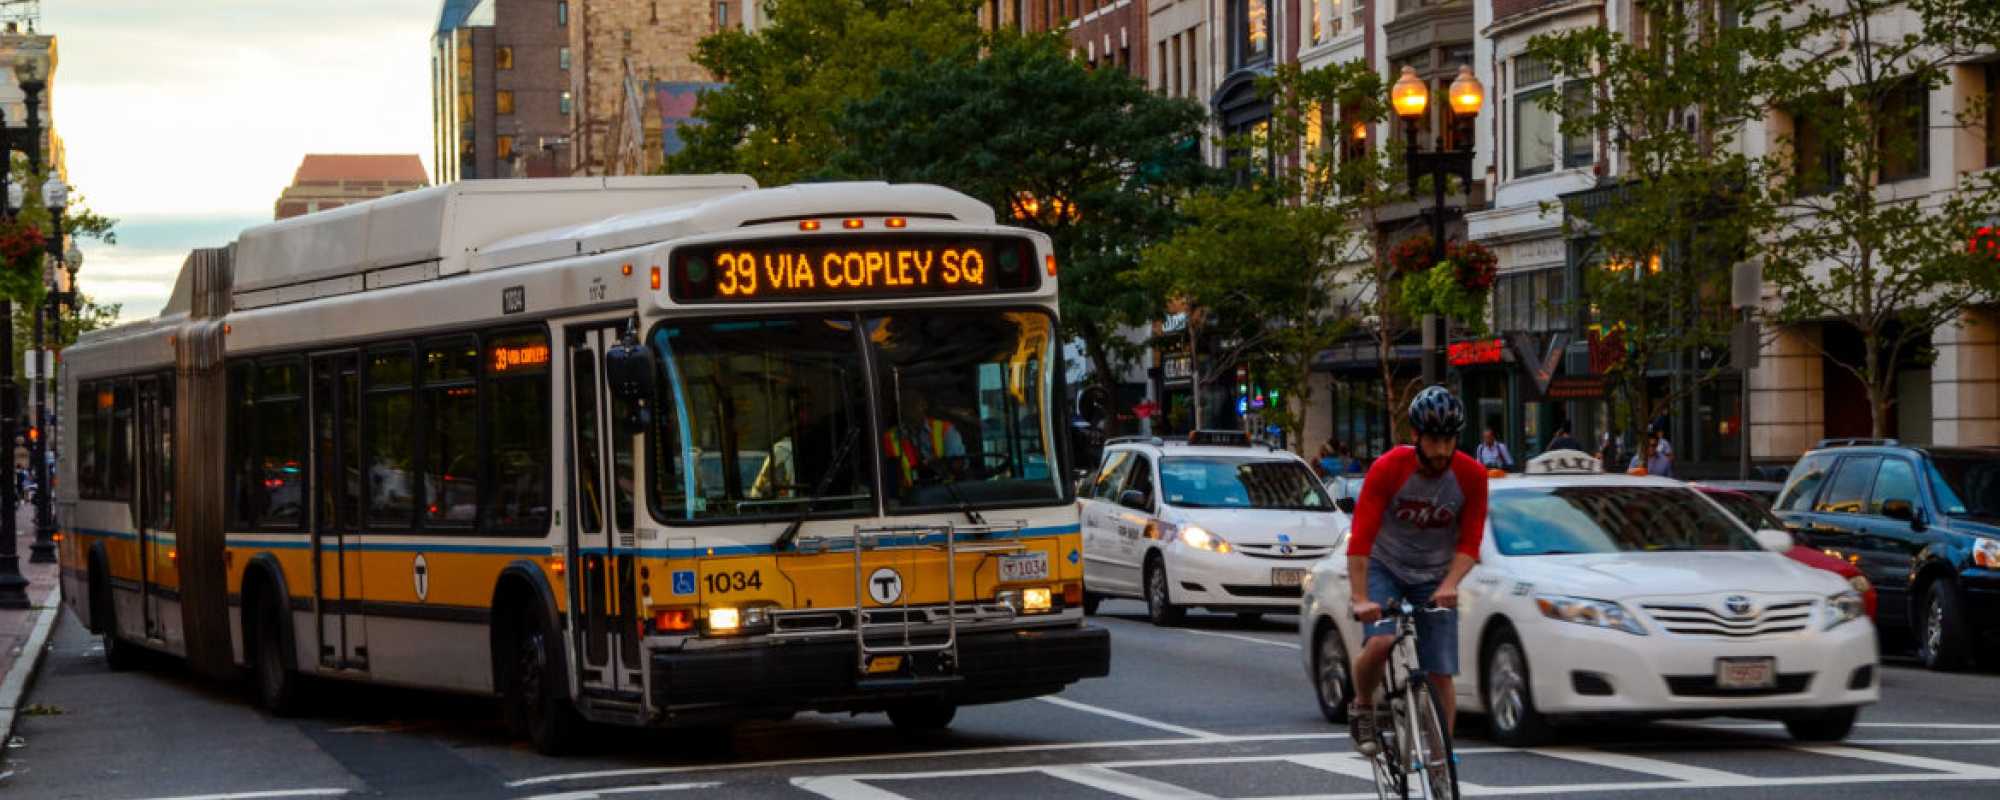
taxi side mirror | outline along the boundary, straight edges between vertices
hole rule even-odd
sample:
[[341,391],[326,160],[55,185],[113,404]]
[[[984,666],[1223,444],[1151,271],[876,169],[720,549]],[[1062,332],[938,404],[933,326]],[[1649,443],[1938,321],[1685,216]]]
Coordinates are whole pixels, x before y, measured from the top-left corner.
[[1144,511],[1151,511],[1150,499],[1146,493],[1138,490],[1124,490],[1119,497],[1119,504],[1132,509]]
[[1343,497],[1335,500],[1335,506],[1344,513],[1350,514],[1354,513],[1356,506],[1354,498]]
[[1754,536],[1760,547],[1768,551],[1782,554],[1787,552],[1796,544],[1791,534],[1785,531],[1772,529],[1762,529],[1755,532]]

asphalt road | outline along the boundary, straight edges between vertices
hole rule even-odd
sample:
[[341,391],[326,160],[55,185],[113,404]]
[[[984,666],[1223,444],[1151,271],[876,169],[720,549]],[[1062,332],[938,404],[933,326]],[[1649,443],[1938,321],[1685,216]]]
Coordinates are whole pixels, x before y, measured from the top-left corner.
[[[962,710],[948,734],[917,742],[899,737],[882,717],[803,716],[787,723],[743,725],[730,732],[598,731],[585,756],[551,760],[507,739],[489,702],[369,687],[322,686],[313,712],[296,720],[266,718],[237,690],[197,682],[169,661],[131,672],[109,673],[97,641],[67,619],[28,701],[39,706],[22,721],[0,767],[0,797],[120,799],[325,797],[528,798],[822,797],[849,800],[1039,797],[1216,798],[1374,797],[1344,734],[1316,714],[1289,616],[1245,626],[1232,617],[1193,615],[1187,627],[1158,630],[1144,622],[1136,603],[1107,602],[1097,622],[1114,632],[1114,675],[1074,686],[1059,697]],[[1851,740],[1838,746],[1796,746],[1775,723],[1730,720],[1572,729],[1551,747],[1513,751],[1478,740],[1470,718],[1459,743],[1466,796],[1662,798],[1870,798],[1916,793],[1928,798],[2000,797],[2000,673],[1933,674],[1891,659],[1884,673],[1884,703],[1868,710]]]

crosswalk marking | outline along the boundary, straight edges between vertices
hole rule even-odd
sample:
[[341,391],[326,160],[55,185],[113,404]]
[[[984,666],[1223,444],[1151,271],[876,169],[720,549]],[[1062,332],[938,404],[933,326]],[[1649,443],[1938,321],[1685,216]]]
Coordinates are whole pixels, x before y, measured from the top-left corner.
[[1870,761],[1884,764],[1921,769],[1978,779],[1991,779],[2000,778],[2000,768],[1892,752],[1835,745],[1795,745],[1790,749],[1817,754]]
[[1070,709],[1098,715],[1137,725],[1180,734],[1198,739],[1217,739],[1221,737],[1217,734],[1146,718],[1123,712],[1082,703],[1057,696],[1050,695],[1037,698],[1037,700]]
[[1213,796],[1179,786],[1095,765],[1082,765],[1044,768],[1040,771],[1051,776],[1136,800],[1218,800]]
[[1665,777],[1688,782],[1733,783],[1745,780],[1745,775],[1630,754],[1610,752],[1580,747],[1550,747],[1529,751],[1535,754],[1624,771]]

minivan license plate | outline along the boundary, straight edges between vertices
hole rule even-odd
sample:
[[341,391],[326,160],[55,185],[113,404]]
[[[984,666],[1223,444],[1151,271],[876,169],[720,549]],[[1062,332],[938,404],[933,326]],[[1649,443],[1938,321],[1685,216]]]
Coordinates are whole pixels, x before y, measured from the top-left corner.
[[1272,572],[1272,585],[1280,587],[1294,587],[1302,585],[1306,570],[1300,569],[1274,568]]
[[1001,583],[1010,583],[1048,580],[1050,575],[1048,557],[1045,552],[1034,552],[1025,554],[1002,556],[999,561],[999,578]]
[[1718,658],[1716,669],[1716,685],[1719,690],[1763,689],[1776,687],[1775,659],[1770,657],[1753,658]]

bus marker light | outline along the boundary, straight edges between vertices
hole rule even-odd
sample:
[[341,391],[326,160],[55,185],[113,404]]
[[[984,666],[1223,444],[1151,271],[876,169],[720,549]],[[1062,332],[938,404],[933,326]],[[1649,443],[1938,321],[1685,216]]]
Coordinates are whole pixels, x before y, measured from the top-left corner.
[[711,608],[708,613],[708,628],[711,633],[731,633],[740,629],[741,625],[740,615],[738,609],[731,607]]
[[1063,584],[1063,595],[1065,606],[1077,606],[1083,604],[1083,589],[1081,583],[1077,582],[1071,582]]
[[665,609],[657,611],[655,615],[655,630],[662,632],[684,632],[692,630],[694,626],[694,614],[691,609],[683,608]]
[[1045,270],[1047,275],[1052,278],[1057,276],[1058,272],[1058,268],[1056,258],[1053,254],[1045,255]]
[[1022,590],[1022,609],[1027,613],[1045,613],[1051,610],[1052,601],[1050,589],[1046,587],[1036,587]]
[[633,265],[628,262],[621,265],[621,275],[628,277],[632,275],[633,271]]
[[893,229],[901,229],[906,227],[907,223],[906,219],[901,217],[888,217],[885,222],[886,227]]
[[856,229],[860,229],[864,227],[864,220],[857,218],[851,218],[843,220],[843,227],[851,230]]
[[799,230],[807,232],[812,232],[820,230],[822,224],[817,220],[804,220],[799,223]]
[[167,554],[170,562],[177,562],[177,549],[170,549]]
[[657,291],[661,288],[661,272],[659,266],[652,266],[650,272],[650,286],[652,290]]

